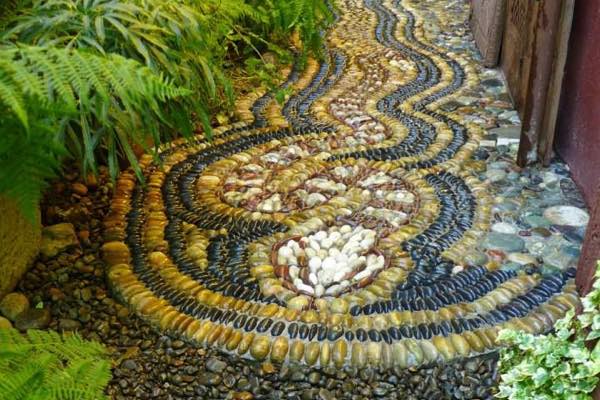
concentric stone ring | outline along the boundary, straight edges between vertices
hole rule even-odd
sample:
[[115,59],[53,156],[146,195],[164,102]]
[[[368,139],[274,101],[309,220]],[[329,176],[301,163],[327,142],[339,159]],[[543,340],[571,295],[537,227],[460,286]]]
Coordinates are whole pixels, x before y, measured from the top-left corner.
[[[309,308],[314,299],[332,297],[366,286],[372,282],[379,271],[386,269],[389,265],[389,261],[380,250],[375,247],[375,231],[343,224],[341,227],[332,226],[328,231],[320,231],[306,237],[296,236],[285,239],[275,244],[271,254],[271,261],[274,267],[274,274],[284,281],[284,286],[298,294],[309,298]],[[364,233],[373,233],[362,240],[351,240],[352,236],[357,237],[365,237]]]

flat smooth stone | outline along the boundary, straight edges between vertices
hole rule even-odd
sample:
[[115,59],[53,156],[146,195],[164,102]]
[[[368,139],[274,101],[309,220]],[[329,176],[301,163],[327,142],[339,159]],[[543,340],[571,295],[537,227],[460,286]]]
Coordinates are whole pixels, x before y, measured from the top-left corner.
[[490,181],[491,182],[499,182],[505,179],[507,175],[506,171],[491,169],[493,170],[489,170],[486,172],[486,176]]
[[551,223],[547,218],[537,215],[529,215],[524,217],[523,218],[524,222],[534,228],[546,228],[550,227]]
[[536,258],[529,254],[523,253],[511,253],[507,256],[507,260],[514,263],[521,265],[534,264],[538,265],[538,262]]
[[543,175],[543,181],[547,187],[556,186],[561,178],[559,176],[552,172],[545,172]]
[[509,126],[501,127],[490,130],[490,134],[491,133],[498,135],[498,137],[507,138],[512,138],[516,139],[520,138],[521,132],[521,126],[517,125],[511,125],[513,126]]
[[520,252],[525,246],[525,241],[518,236],[511,234],[502,233],[494,232],[490,232],[485,240],[483,244],[485,248],[495,250],[501,250],[505,252]]
[[546,265],[557,268],[561,270],[564,270],[569,267],[576,263],[577,257],[570,254],[565,254],[564,252],[560,251],[553,250],[548,253],[543,255],[543,260]]
[[570,206],[556,206],[545,209],[544,213],[544,217],[548,220],[557,225],[578,226],[586,226],[589,221],[589,215],[586,211],[576,207]]
[[488,164],[488,169],[491,170],[502,170],[510,168],[510,163],[506,161],[495,161]]
[[476,251],[476,252],[469,253],[465,256],[463,260],[465,264],[473,266],[483,265],[487,263],[488,259],[488,256],[484,253]]
[[500,267],[500,270],[508,272],[517,272],[522,270],[522,265],[513,262],[509,262],[504,264],[503,263]]
[[491,229],[493,232],[509,234],[516,234],[519,230],[514,226],[508,223],[503,222],[499,222],[492,225]]

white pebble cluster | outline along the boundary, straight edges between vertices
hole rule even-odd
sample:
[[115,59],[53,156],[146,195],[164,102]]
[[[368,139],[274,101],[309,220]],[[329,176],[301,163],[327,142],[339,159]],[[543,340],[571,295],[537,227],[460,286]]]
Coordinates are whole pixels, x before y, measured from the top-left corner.
[[317,297],[330,296],[335,296],[354,284],[384,268],[385,261],[383,256],[374,254],[364,254],[373,248],[376,238],[376,231],[358,226],[353,228],[349,224],[340,227],[334,226],[325,231],[320,231],[299,240],[291,240],[279,249],[277,253],[277,261],[279,265],[289,265],[289,276],[293,284],[298,290]]
[[390,201],[398,202],[405,205],[410,205],[414,204],[415,200],[414,194],[406,190],[399,190],[387,191],[379,189],[375,191],[375,198]]
[[404,224],[408,221],[408,214],[401,211],[392,210],[385,208],[375,208],[370,206],[365,208],[362,212],[365,215],[375,217],[373,218],[383,219],[389,222],[393,227],[397,228]]

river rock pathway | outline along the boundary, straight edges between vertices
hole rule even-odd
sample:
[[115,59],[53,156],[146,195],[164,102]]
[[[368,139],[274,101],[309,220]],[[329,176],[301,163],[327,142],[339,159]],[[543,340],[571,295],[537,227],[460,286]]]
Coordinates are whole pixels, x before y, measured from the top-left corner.
[[[337,0],[335,24],[326,34],[322,60],[309,60],[305,68],[291,67],[282,86],[293,92],[282,106],[268,93],[255,93],[238,101],[239,122],[215,129],[214,141],[174,142],[162,149],[158,166],[150,155],[141,158],[147,186],[140,185],[130,170],[119,176],[109,210],[105,214],[109,184],[103,181],[87,193],[89,212],[104,220],[91,225],[76,218],[76,228],[87,232],[80,249],[72,249],[52,259],[41,259],[20,287],[32,300],[50,303],[53,329],[78,330],[121,353],[109,391],[114,398],[365,399],[485,399],[493,394],[498,331],[506,327],[541,333],[551,330],[555,321],[579,303],[573,280],[588,215],[565,165],[556,159],[549,168],[518,168],[514,163],[520,123],[498,71],[482,68],[467,24],[469,8],[467,1]],[[54,212],[52,222],[69,221],[70,216]],[[105,266],[98,259],[101,250]]]

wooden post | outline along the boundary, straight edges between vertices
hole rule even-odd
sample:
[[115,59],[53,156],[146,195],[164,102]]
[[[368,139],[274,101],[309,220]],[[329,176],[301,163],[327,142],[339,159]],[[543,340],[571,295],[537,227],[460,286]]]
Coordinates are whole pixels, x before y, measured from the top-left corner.
[[522,119],[526,101],[527,89],[529,83],[535,39],[535,27],[538,15],[539,1],[519,0],[508,0],[507,3],[505,24],[503,40],[503,45],[501,51],[501,66],[505,76],[512,99],[518,112]]
[[580,258],[578,262],[576,278],[576,284],[581,297],[589,292],[593,283],[593,279],[596,269],[597,261],[600,260],[600,201],[596,201],[596,204],[591,205],[593,208],[589,224],[588,224]]
[[541,131],[539,136],[538,155],[544,165],[549,165],[552,157],[553,149],[560,98],[568,51],[568,47],[574,12],[575,0],[563,0],[561,9],[557,35],[550,82],[546,98],[544,118]]
[[537,161],[539,140],[542,135],[546,105],[553,68],[553,61],[556,50],[559,23],[562,5],[567,0],[544,0],[537,1],[532,18],[534,22],[530,36],[532,43],[530,47],[531,51],[528,55],[531,59],[527,85],[522,106],[522,129],[517,162],[521,167]]
[[519,0],[508,0],[504,41],[505,45],[502,50],[502,67],[516,108],[521,118],[522,126],[517,162],[521,167],[541,160],[547,164],[551,160],[557,116],[573,14],[575,0],[541,0],[537,1]]
[[505,23],[506,5],[507,0],[472,0],[471,15],[470,22],[474,38],[482,56],[482,63],[487,67],[494,67],[498,64],[498,60],[501,46],[504,27]]

